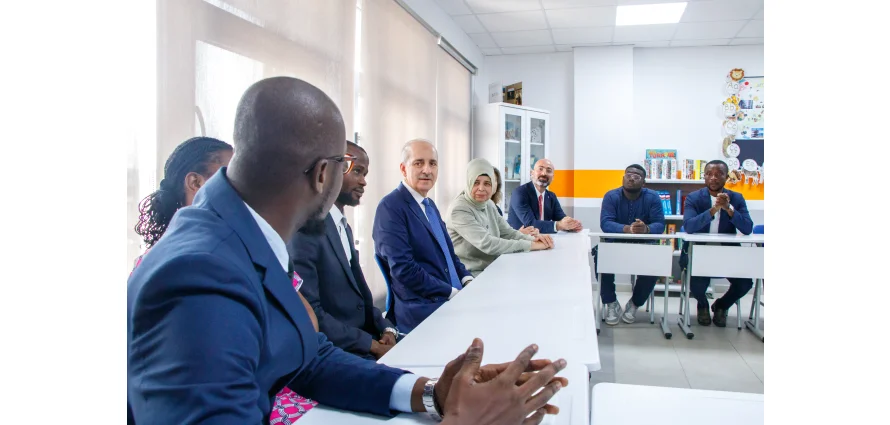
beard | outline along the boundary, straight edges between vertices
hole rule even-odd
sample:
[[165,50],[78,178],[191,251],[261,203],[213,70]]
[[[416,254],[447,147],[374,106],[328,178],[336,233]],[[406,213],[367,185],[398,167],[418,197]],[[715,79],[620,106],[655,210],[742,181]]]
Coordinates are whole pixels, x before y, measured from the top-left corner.
[[624,190],[628,192],[628,193],[635,194],[641,192],[642,188],[643,187],[634,188],[630,188],[624,187]]
[[360,200],[355,198],[354,194],[350,191],[351,192],[340,193],[336,199],[336,203],[337,203],[352,207],[359,206]]
[[312,216],[314,217],[310,219],[298,230],[303,234],[315,236],[322,235],[325,233],[325,224],[326,214],[323,209],[319,208]]

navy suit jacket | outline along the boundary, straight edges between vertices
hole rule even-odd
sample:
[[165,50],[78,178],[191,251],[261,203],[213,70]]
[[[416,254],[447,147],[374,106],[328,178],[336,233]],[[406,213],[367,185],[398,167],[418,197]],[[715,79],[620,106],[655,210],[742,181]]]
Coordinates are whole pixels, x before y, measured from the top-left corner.
[[145,256],[128,281],[128,424],[267,424],[274,396],[285,385],[299,394],[336,408],[390,415],[389,402],[394,383],[405,372],[362,359],[334,347],[323,334],[315,332],[307,312],[292,283],[245,204],[230,185],[224,167],[199,190],[193,206],[178,210],[164,236]]
[[360,266],[358,253],[354,248],[351,230],[346,226],[352,257],[351,262],[347,260],[336,225],[329,213],[325,220],[325,233],[321,235],[308,235],[297,231],[287,247],[295,271],[303,280],[300,291],[312,307],[317,317],[320,329],[335,346],[360,356],[371,358],[370,349],[372,340],[378,340],[386,327],[394,327],[373,304],[373,298]]
[[[712,206],[710,195],[708,188],[703,188],[687,195],[684,206],[683,228],[686,233],[709,233],[711,222],[715,217],[711,216],[709,210]],[[743,196],[739,193],[724,188],[722,192],[728,194],[731,204],[735,211],[731,220],[727,211],[719,210],[720,220],[717,233],[732,234],[740,232],[746,235],[752,234],[753,228],[753,223]],[[688,243],[684,243],[680,261],[681,267],[685,267],[688,262],[687,254],[688,250]]]
[[533,183],[534,182],[530,182],[518,187],[512,192],[508,214],[508,222],[513,228],[518,230],[523,226],[532,226],[538,229],[542,233],[556,233],[555,228],[554,221],[562,220],[566,215],[562,209],[556,195],[549,191],[546,191],[544,197],[544,220],[538,220],[539,216],[538,195]]
[[[376,253],[388,264],[391,274],[392,290],[394,297],[395,322],[399,325],[399,332],[409,332],[447,301],[452,291],[447,265],[447,260],[435,238],[431,225],[424,212],[404,185],[400,183],[399,187],[383,198],[378,205],[374,221],[373,232]],[[444,223],[440,218],[439,223],[432,224],[441,226],[459,280],[462,280],[470,274],[456,255]],[[439,211],[431,199],[430,206]]]

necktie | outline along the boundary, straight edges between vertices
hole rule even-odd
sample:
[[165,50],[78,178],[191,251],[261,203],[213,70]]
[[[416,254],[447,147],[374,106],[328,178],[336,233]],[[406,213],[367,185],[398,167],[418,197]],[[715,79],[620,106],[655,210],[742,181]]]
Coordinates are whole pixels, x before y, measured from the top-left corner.
[[338,226],[338,235],[340,239],[342,247],[343,247],[347,262],[351,262],[352,258],[351,249],[352,251],[351,241],[348,235],[348,225],[347,221],[345,217],[343,217],[340,222],[340,226]]
[[450,277],[452,287],[458,289],[462,289],[462,286],[456,272],[450,251],[447,244],[438,213],[434,205],[433,206],[427,197],[423,201],[428,219],[434,234],[435,238],[443,253],[446,259],[449,277]]
[[538,196],[539,206],[539,210],[540,220],[544,220],[544,209],[543,198],[543,194],[542,194]]

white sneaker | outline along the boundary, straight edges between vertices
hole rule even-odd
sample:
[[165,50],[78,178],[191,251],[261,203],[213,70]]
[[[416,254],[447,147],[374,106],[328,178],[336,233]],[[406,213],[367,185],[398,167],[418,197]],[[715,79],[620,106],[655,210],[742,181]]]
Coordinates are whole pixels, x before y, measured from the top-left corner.
[[638,309],[638,307],[634,304],[632,300],[629,300],[626,305],[624,313],[620,319],[626,323],[630,324],[634,323],[635,319],[635,315]]
[[606,309],[606,316],[605,320],[606,324],[614,326],[618,324],[621,311],[621,307],[618,301],[613,302],[605,305]]

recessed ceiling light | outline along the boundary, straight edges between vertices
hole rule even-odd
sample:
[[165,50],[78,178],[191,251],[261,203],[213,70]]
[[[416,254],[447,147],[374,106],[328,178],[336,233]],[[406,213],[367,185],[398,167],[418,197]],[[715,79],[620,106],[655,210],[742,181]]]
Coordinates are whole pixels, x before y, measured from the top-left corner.
[[686,2],[680,2],[678,3],[655,4],[641,5],[619,6],[617,9],[616,26],[663,24],[679,23],[687,4]]

